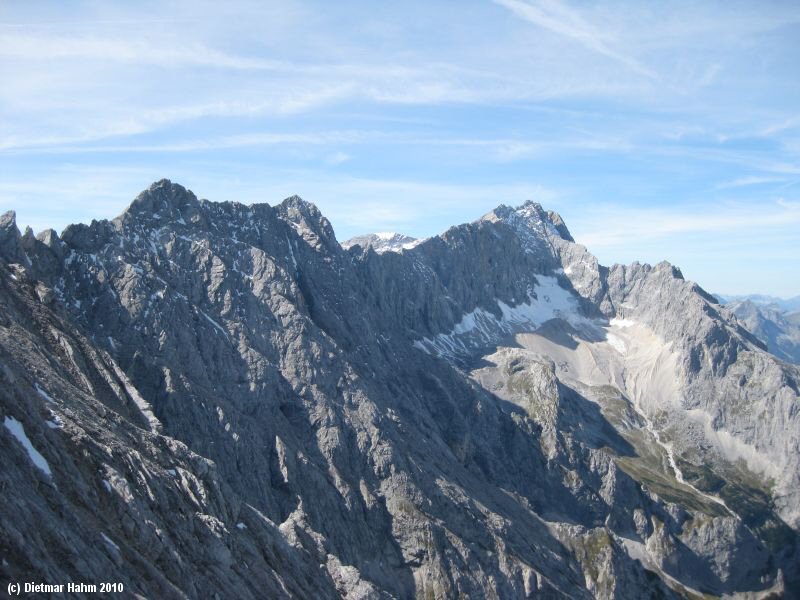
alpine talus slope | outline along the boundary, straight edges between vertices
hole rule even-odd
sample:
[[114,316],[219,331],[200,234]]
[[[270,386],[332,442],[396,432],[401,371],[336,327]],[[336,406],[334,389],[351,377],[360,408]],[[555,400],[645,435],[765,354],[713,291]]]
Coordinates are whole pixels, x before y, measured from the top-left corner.
[[481,219],[423,241],[375,249],[369,244],[339,244],[329,223],[314,206],[294,196],[275,206],[207,202],[165,179],[144,191],[118,219],[21,235],[10,212],[0,219],[0,481],[0,570],[3,582],[121,581],[128,593],[161,598],[237,597],[458,598],[647,598],[798,594],[800,506],[800,369],[771,355],[706,293],[669,264],[604,267],[572,238],[560,217],[530,202],[516,209],[501,206]]

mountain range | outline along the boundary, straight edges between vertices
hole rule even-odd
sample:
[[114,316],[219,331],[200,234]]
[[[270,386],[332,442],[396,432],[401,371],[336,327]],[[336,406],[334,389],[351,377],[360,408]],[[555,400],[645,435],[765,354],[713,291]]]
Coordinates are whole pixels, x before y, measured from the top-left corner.
[[759,296],[744,296],[736,298],[721,298],[726,308],[730,310],[740,323],[760,339],[774,355],[782,359],[800,365],[800,299],[796,298],[787,299]]
[[276,205],[203,201],[181,186],[162,179],[140,194],[120,217],[38,233],[19,231],[11,211],[0,218],[0,537],[0,576],[4,590],[9,582],[119,581],[127,594],[153,598],[526,598],[623,598],[796,597],[800,590],[800,367],[775,356],[744,320],[668,263],[602,266],[585,247],[575,242],[561,216],[530,201],[516,208],[501,205],[480,219],[424,240],[375,234],[339,244],[331,224],[314,205],[293,196]]
[[782,298],[774,296],[758,294],[734,295],[729,295],[715,294],[715,297],[723,304],[729,304],[748,301],[758,306],[767,306],[782,312],[791,313],[800,311],[800,296],[796,296],[788,298]]

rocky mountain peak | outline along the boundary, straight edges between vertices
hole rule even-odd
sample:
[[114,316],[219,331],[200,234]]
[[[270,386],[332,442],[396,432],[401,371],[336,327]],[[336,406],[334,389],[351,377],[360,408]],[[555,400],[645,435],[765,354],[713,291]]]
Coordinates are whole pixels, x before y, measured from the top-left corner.
[[60,245],[61,241],[57,233],[53,228],[49,228],[39,233],[36,237],[40,241],[48,247],[52,249]]
[[147,189],[138,195],[121,217],[124,222],[128,216],[139,218],[143,217],[159,220],[165,220],[174,219],[179,221],[184,220],[186,216],[194,216],[199,212],[200,202],[192,191],[167,179],[163,179],[154,183]]
[[502,204],[480,219],[484,221],[495,222],[499,221],[504,222],[511,226],[524,238],[529,239],[532,233],[543,240],[549,234],[571,242],[574,240],[560,215],[552,211],[547,211],[537,202],[529,200],[515,208]]
[[478,222],[487,223],[497,223],[509,227],[517,237],[528,254],[540,255],[548,253],[548,248],[552,247],[552,240],[574,241],[560,216],[556,213],[545,211],[541,204],[529,200],[515,208],[503,204],[481,218]]
[[571,235],[565,223],[559,213],[552,211],[547,211],[547,216],[549,220],[560,234],[561,238],[567,241],[571,242],[575,241]]
[[15,211],[11,210],[0,216],[0,255],[7,257],[12,257],[17,254],[19,242],[21,235],[16,223],[16,215]]
[[285,199],[276,207],[277,215],[287,222],[313,247],[318,247],[322,244],[329,247],[338,246],[333,229],[329,221],[321,212],[315,204],[306,201],[296,194]]
[[519,214],[523,214],[527,213],[532,214],[536,214],[540,216],[544,214],[545,212],[541,204],[537,202],[530,200],[526,200],[524,203],[515,209]]
[[11,228],[16,228],[16,213],[14,210],[10,210],[0,215],[0,230],[7,230]]
[[308,215],[317,214],[321,214],[318,208],[314,203],[306,201],[300,196],[295,194],[284,199],[279,205],[287,208],[287,209],[291,208]]
[[500,205],[483,218],[485,219],[492,215],[497,219],[509,220],[517,218],[521,218],[533,222],[547,221],[547,215],[540,203],[528,200],[522,204],[516,207],[512,207],[504,204]]

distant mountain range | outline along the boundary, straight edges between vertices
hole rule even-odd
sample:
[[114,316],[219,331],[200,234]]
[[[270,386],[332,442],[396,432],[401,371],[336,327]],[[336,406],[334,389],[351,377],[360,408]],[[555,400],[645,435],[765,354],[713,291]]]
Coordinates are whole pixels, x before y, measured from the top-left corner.
[[401,234],[392,232],[384,232],[382,233],[368,234],[354,237],[346,241],[341,244],[343,248],[348,249],[353,246],[358,245],[364,248],[371,248],[378,253],[382,253],[388,251],[397,251],[405,249],[411,249],[423,241],[418,239]]
[[784,312],[793,312],[800,311],[800,296],[796,296],[791,298],[781,298],[773,296],[756,294],[744,295],[729,295],[715,294],[715,296],[721,303],[726,304],[738,302],[748,301],[760,306],[772,306],[777,307]]
[[716,295],[736,317],[742,325],[765,343],[770,352],[781,359],[800,364],[800,297],[785,299],[759,295],[741,296],[722,296]]

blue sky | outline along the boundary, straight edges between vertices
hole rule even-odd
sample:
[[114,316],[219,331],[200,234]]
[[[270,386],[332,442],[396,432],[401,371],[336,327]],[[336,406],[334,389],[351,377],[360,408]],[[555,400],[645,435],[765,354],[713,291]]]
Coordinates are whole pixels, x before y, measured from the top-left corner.
[[794,2],[585,2],[517,0],[383,3],[367,2],[3,2],[0,10],[0,210],[16,209],[19,225],[40,229],[117,215],[148,183],[166,176],[210,200],[275,203],[295,193],[317,204],[332,222],[340,240],[364,232],[393,230],[416,236],[434,235],[451,225],[476,219],[500,203],[515,205],[532,198],[561,213],[577,240],[590,248],[603,263],[670,260],[709,291],[800,295],[800,4]]

